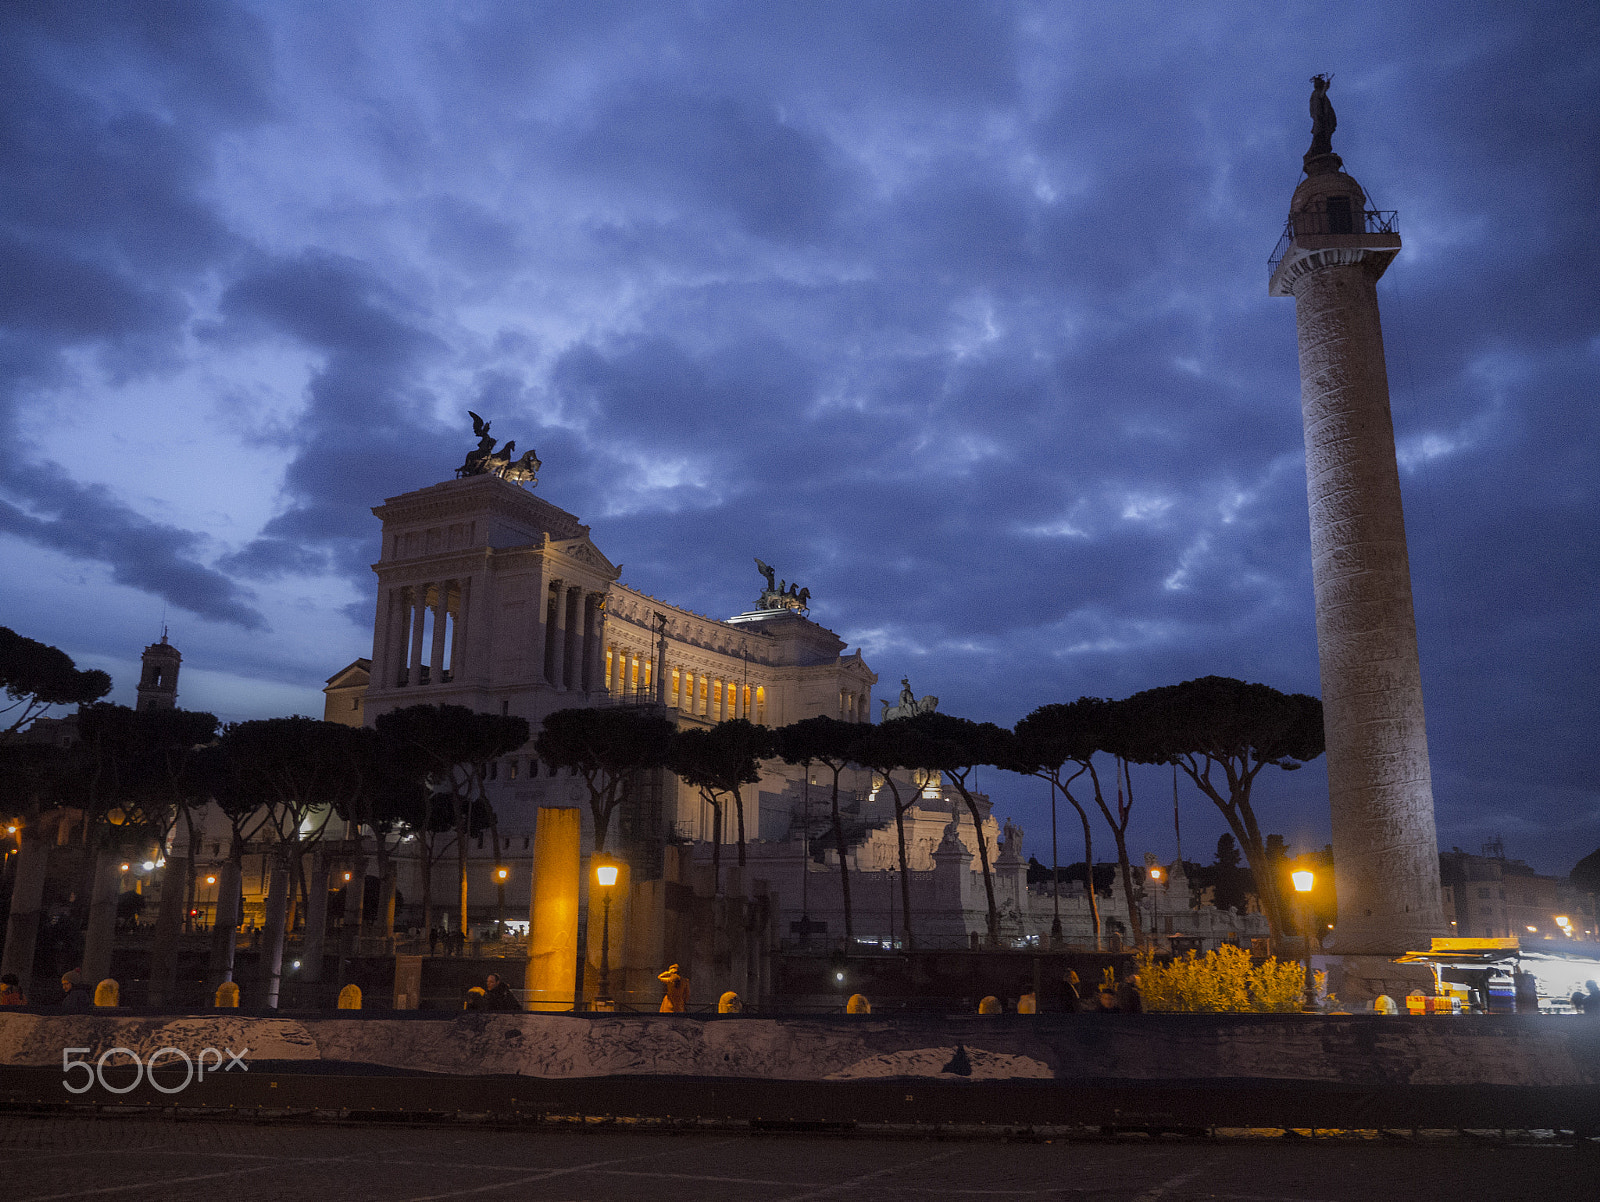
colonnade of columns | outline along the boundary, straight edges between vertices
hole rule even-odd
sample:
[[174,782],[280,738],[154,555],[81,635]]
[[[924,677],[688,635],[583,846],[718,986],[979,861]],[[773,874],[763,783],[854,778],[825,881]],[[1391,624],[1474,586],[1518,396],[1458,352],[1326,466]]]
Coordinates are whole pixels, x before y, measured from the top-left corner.
[[542,667],[543,679],[558,690],[590,692],[600,689],[604,673],[604,644],[603,637],[605,593],[557,579],[551,581],[547,590]]
[[841,690],[839,696],[839,709],[838,716],[841,720],[853,722],[869,722],[868,701],[866,694],[848,690]]
[[[716,721],[742,718],[761,725],[766,721],[766,694],[764,686],[734,680],[682,666],[671,667],[666,684],[665,699],[668,706]],[[614,645],[605,651],[605,677],[607,690],[618,695],[638,694],[648,698],[657,695],[656,662],[649,653]]]
[[392,671],[395,686],[444,683],[460,673],[464,659],[466,602],[471,581],[451,579],[390,588],[383,652],[386,670]]

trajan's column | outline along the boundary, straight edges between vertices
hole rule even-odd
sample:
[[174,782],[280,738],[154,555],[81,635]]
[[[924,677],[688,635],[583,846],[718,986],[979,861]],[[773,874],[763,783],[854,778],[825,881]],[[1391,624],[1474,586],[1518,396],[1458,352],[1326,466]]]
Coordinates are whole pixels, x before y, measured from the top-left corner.
[[[1434,811],[1410,576],[1376,284],[1401,247],[1392,214],[1369,211],[1365,193],[1330,147],[1335,120],[1324,77],[1317,76],[1311,101],[1313,141],[1304,159],[1305,177],[1293,194],[1287,228],[1271,266],[1270,295],[1295,298],[1316,610],[1338,904],[1332,950],[1345,955],[1390,955],[1426,947],[1443,930]],[[1397,975],[1382,970],[1358,976]]]

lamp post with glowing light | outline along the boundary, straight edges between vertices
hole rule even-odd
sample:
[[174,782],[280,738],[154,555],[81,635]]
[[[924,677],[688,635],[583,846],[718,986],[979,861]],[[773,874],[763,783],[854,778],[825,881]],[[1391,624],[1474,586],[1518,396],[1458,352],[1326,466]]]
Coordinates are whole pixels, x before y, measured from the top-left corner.
[[1314,920],[1309,896],[1314,886],[1314,875],[1312,871],[1303,869],[1290,874],[1296,892],[1302,900],[1305,949],[1305,1008],[1309,1010],[1314,1009],[1316,1004],[1315,988],[1310,964],[1311,933]]
[[1152,885],[1151,891],[1152,901],[1152,920],[1151,947],[1155,948],[1160,935],[1159,905],[1161,884],[1164,878],[1164,870],[1158,866],[1151,866],[1147,872]]
[[612,1009],[612,1000],[609,988],[609,917],[612,899],[612,890],[618,878],[618,867],[613,864],[602,864],[596,868],[596,882],[602,890],[602,930],[600,975],[595,1008],[603,1011]]
[[509,869],[504,866],[500,866],[495,869],[495,877],[497,888],[497,937],[503,937],[505,933],[505,897],[506,885],[509,875]]

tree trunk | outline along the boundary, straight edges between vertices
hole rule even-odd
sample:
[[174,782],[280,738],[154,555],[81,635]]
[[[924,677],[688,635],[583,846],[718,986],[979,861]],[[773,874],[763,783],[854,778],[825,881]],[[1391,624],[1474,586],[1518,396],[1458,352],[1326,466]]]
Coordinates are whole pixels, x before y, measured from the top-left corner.
[[894,801],[901,883],[902,922],[907,950],[914,950],[915,944],[911,916],[911,897],[909,881],[909,866],[904,827],[904,810],[900,803],[897,789],[891,788]]
[[164,868],[151,959],[147,1004],[159,1008],[170,1003],[175,993],[179,947],[187,911],[187,889],[194,876],[192,851],[180,859],[169,857]]
[[1094,863],[1092,849],[1092,837],[1090,820],[1087,811],[1073,803],[1083,825],[1087,890],[1093,929],[1094,944],[1096,952],[1102,949],[1102,923],[1094,881]]
[[265,922],[261,947],[260,974],[262,1005],[269,1010],[278,1008],[282,979],[282,965],[285,942],[285,932],[291,881],[290,866],[281,852],[273,856],[270,873]]
[[742,870],[746,865],[746,845],[745,814],[741,789],[735,789],[733,794],[737,815],[738,849],[738,863]]
[[843,828],[838,796],[839,769],[834,769],[831,796],[831,813],[841,876],[842,894],[845,934],[845,951],[853,950],[853,919],[851,901],[847,848]]
[[385,938],[392,938],[394,934],[396,895],[396,866],[380,835],[377,840],[378,848],[377,853],[380,881],[377,921],[379,925],[379,934]]
[[217,898],[212,931],[208,979],[212,990],[224,982],[233,980],[234,963],[240,914],[242,866],[242,851],[235,849],[218,870]]
[[986,895],[988,939],[989,946],[996,947],[999,941],[998,913],[986,840],[977,806],[965,789],[960,787],[959,791],[969,811],[974,823]]
[[433,922],[432,869],[434,861],[434,837],[425,831],[418,835],[420,853],[422,925],[422,936],[429,941],[431,954],[434,926]]
[[1133,886],[1131,867],[1126,847],[1125,830],[1113,827],[1118,854],[1118,861],[1123,881],[1125,897],[1132,929],[1131,933],[1136,943],[1143,938],[1142,920]]
[[720,866],[722,833],[722,810],[719,802],[711,797],[707,798],[713,809],[713,827],[712,850],[713,872],[713,897],[719,897],[721,893]]
[[91,897],[81,970],[84,983],[92,993],[98,982],[110,976],[120,878],[120,850],[104,846],[95,852],[93,863]]
[[1237,802],[1244,828],[1244,837],[1241,841],[1254,877],[1258,895],[1268,920],[1274,954],[1280,954],[1281,942],[1287,930],[1287,915],[1274,866],[1267,852],[1247,796]]
[[322,979],[329,885],[330,866],[324,853],[318,851],[313,854],[312,870],[307,885],[306,914],[303,938],[301,979],[318,984]]
[[23,992],[32,997],[32,975],[41,915],[43,893],[48,862],[48,844],[34,833],[33,823],[23,828],[12,890],[3,955],[0,959],[0,971],[17,974]]
[[468,852],[466,831],[458,831],[457,838],[458,891],[459,930],[464,941],[469,928],[468,891]]

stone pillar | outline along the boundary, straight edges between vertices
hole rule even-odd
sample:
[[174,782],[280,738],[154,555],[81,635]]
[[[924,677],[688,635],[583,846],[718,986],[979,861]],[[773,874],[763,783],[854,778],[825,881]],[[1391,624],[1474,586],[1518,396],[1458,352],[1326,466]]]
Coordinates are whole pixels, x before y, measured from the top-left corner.
[[581,901],[581,813],[576,809],[539,807],[536,821],[525,978],[528,1009],[535,1011],[569,1011],[575,1008],[577,985],[578,912]]
[[552,580],[553,610],[552,618],[548,625],[547,655],[547,677],[551,685],[558,690],[564,689],[566,634],[566,585],[561,579]]
[[592,631],[587,659],[588,667],[588,678],[585,691],[596,693],[604,692],[604,657],[606,626],[605,593],[596,591],[588,594],[588,601]]
[[1433,800],[1404,521],[1375,283],[1400,247],[1398,234],[1368,230],[1364,193],[1330,153],[1307,161],[1308,174],[1292,200],[1288,249],[1274,271],[1270,292],[1295,298],[1316,611],[1339,914],[1332,949],[1340,953],[1387,955],[1428,947],[1430,937],[1443,933]]
[[120,867],[122,851],[113,847],[98,849],[93,862],[91,896],[81,964],[83,980],[92,992],[96,984],[110,975],[116,919],[116,911],[121,879]]
[[667,642],[664,630],[658,634],[655,662],[655,699],[658,704],[666,705],[668,700],[668,691],[670,684],[670,677],[666,662]]
[[411,631],[409,647],[407,684],[414,687],[421,684],[422,646],[426,615],[426,585],[413,585],[410,591],[411,619]]
[[430,683],[436,685],[443,683],[444,660],[448,612],[448,603],[449,581],[440,581],[435,586],[435,595],[433,607],[434,620],[429,659],[430,671],[429,675]]
[[307,905],[302,947],[300,979],[310,982],[321,982],[322,975],[328,904],[330,866],[326,857],[320,850],[313,854],[312,869],[307,885]]
[[31,824],[23,829],[14,870],[10,910],[7,918],[6,939],[0,961],[0,972],[17,974],[23,993],[33,997],[32,977],[50,847],[40,831]]
[[546,625],[548,612],[547,566],[541,557],[538,563],[530,586],[531,616],[530,626],[527,632],[528,644],[528,665],[527,680],[541,682],[547,679],[545,658],[546,640]]
[[463,673],[468,669],[468,657],[466,653],[468,623],[467,619],[471,584],[471,577],[465,577],[457,582],[456,599],[456,609],[451,641],[450,658],[452,679],[457,681],[464,680]]
[[379,615],[375,628],[371,680],[376,688],[392,688],[398,683],[404,667],[404,641],[408,614],[404,605],[404,589],[390,586],[384,590],[378,609]]
[[566,588],[562,603],[566,625],[564,641],[564,669],[560,687],[573,691],[580,687],[581,675],[582,631],[582,592],[579,586],[573,585]]

